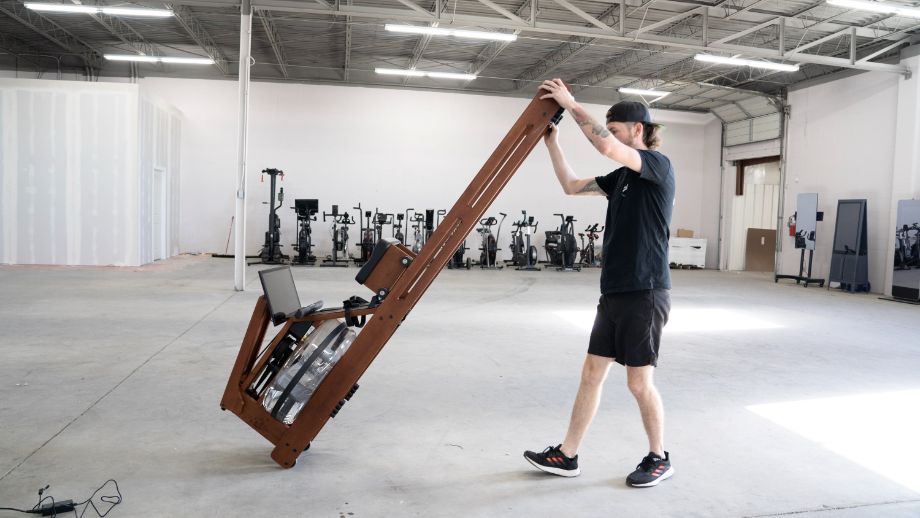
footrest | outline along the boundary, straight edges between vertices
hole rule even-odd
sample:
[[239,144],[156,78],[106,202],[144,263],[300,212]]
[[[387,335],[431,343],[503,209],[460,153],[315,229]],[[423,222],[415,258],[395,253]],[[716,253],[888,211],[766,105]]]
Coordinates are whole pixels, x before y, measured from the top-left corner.
[[412,262],[415,257],[414,253],[403,245],[397,240],[389,238],[382,238],[376,245],[369,259],[362,267],[354,279],[359,283],[366,286],[381,298],[385,296]]

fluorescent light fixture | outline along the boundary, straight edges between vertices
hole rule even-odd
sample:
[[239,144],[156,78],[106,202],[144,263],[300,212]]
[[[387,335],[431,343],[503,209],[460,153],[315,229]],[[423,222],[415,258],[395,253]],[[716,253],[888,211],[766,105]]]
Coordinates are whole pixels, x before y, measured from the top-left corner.
[[480,31],[454,30],[453,35],[457,37],[472,39],[479,39],[511,42],[516,41],[517,37],[516,35],[507,33],[487,32]]
[[100,12],[99,8],[91,6],[54,4],[32,3],[24,3],[25,7],[35,11],[50,12],[74,13],[95,14]]
[[451,73],[443,72],[432,72],[413,70],[392,69],[380,68],[376,68],[374,72],[384,75],[395,75],[415,77],[428,77],[442,79],[453,79],[458,80],[471,81],[477,78],[477,76],[472,74]]
[[431,78],[450,79],[469,81],[475,80],[477,76],[472,74],[453,73],[437,72],[427,72],[426,75]]
[[694,56],[697,61],[740,66],[747,66],[755,68],[760,68],[772,70],[794,72],[799,70],[799,65],[786,64],[767,61],[753,60],[738,58],[720,56],[707,54],[698,54]]
[[163,17],[170,17],[174,15],[171,10],[141,8],[99,6],[89,6],[70,4],[30,3],[23,4],[28,8],[36,11],[51,12],[93,14],[104,14],[114,16]]
[[139,55],[120,55],[106,54],[104,59],[115,61],[126,61],[150,63],[154,63],[185,64],[210,65],[214,64],[213,60],[209,58],[194,58],[172,57],[145,56]]
[[920,9],[884,2],[873,2],[861,0],[827,0],[827,4],[832,6],[881,13],[892,14],[900,16],[920,18]]
[[654,97],[660,99],[670,94],[671,92],[660,91],[628,88],[622,87],[624,88],[618,88],[618,92],[624,94],[625,94]]
[[378,74],[387,75],[395,75],[417,77],[423,77],[426,75],[424,72],[412,70],[389,69],[383,68],[375,68],[375,72]]
[[422,26],[385,24],[386,31],[405,33],[444,36],[452,36],[473,39],[479,39],[510,42],[516,40],[517,36],[513,34],[493,32],[461,30]]
[[135,8],[117,7],[101,7],[100,9],[102,14],[113,16],[127,16],[150,17],[169,17],[173,16],[173,11],[160,9]]

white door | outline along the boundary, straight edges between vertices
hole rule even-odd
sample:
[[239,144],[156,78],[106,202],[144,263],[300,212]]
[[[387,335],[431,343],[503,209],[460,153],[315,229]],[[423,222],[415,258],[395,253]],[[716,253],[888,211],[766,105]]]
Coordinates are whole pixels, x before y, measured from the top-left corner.
[[780,180],[779,161],[757,165],[747,166],[744,171],[744,180],[743,195],[734,197],[732,204],[731,231],[728,270],[745,270],[745,248],[748,228],[776,229],[780,189]]

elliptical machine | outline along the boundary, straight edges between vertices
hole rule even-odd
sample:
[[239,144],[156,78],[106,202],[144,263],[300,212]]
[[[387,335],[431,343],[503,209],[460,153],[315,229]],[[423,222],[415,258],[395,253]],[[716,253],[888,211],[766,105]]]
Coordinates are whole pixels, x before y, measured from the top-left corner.
[[526,211],[522,211],[522,220],[511,224],[516,227],[512,241],[513,263],[516,267],[515,270],[530,271],[538,271],[542,269],[537,266],[538,258],[537,248],[531,243],[531,234],[536,232],[538,225],[533,216],[528,217]]
[[[348,266],[347,248],[348,236],[348,226],[356,223],[347,213],[338,214],[338,205],[333,205],[331,213],[323,213],[324,223],[330,216],[333,223],[332,231],[333,243],[332,255],[323,260],[321,267],[344,267]],[[344,255],[344,258],[339,258],[340,253]]]
[[561,217],[561,223],[559,227],[556,231],[546,231],[546,241],[545,248],[549,262],[557,267],[557,271],[580,271],[580,265],[576,265],[576,258],[578,251],[574,230],[574,222],[576,221],[573,216],[556,213],[552,215]]
[[[506,217],[506,213],[499,213],[502,217],[501,223],[494,217],[490,216],[480,220],[481,227],[476,230],[481,235],[482,245],[480,248],[480,260],[479,265],[481,269],[500,269],[504,267],[497,264],[496,260],[498,248],[497,245],[500,234],[501,225]],[[498,230],[494,236],[492,232],[492,227],[498,224]]]
[[268,226],[268,230],[265,234],[265,241],[258,255],[260,259],[247,264],[255,264],[260,262],[264,264],[283,264],[290,260],[289,256],[283,254],[281,250],[280,239],[280,218],[277,214],[277,210],[283,205],[283,186],[279,191],[277,195],[278,204],[275,206],[276,194],[276,177],[280,175],[283,181],[284,172],[282,170],[273,168],[267,168],[262,170],[262,181],[264,181],[264,175],[268,174],[270,178],[271,194],[269,202],[262,202],[270,206]]
[[[599,238],[599,232],[603,232],[604,228],[603,226],[598,229],[598,224],[596,223],[585,229],[584,233],[579,233],[578,235],[581,241],[581,258],[580,263],[582,267],[600,267],[601,263],[599,258],[596,253],[595,241]],[[589,244],[585,245],[586,236]]]
[[311,221],[317,221],[318,203],[318,199],[295,199],[295,205],[293,208],[297,216],[298,232],[297,243],[292,244],[293,248],[297,253],[292,259],[291,265],[314,265],[316,261],[316,257],[312,252],[312,238]]
[[358,211],[359,217],[360,233],[361,239],[357,246],[360,248],[360,256],[353,259],[356,265],[362,265],[368,261],[375,245],[377,241],[375,238],[374,229],[371,223],[372,219],[372,215],[371,211],[363,211],[360,204],[356,207],[352,207]]

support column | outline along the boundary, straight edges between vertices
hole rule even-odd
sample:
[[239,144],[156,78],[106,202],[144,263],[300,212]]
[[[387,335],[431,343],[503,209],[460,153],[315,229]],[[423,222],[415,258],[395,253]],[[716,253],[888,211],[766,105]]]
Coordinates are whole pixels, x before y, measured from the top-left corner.
[[912,73],[910,79],[900,79],[898,87],[898,99],[894,154],[892,177],[892,188],[888,231],[886,261],[884,293],[891,296],[892,268],[894,257],[895,238],[894,233],[897,221],[897,206],[899,200],[910,199],[920,199],[920,148],[916,145],[920,140],[920,89],[920,49],[915,46],[907,49],[901,53],[901,64],[909,67]]
[[245,244],[246,222],[247,149],[248,141],[248,119],[250,78],[251,30],[252,9],[250,0],[242,0],[241,11],[240,43],[239,82],[239,115],[238,160],[238,179],[236,193],[235,216],[235,242],[234,283],[236,291],[244,291],[245,287],[246,261]]

